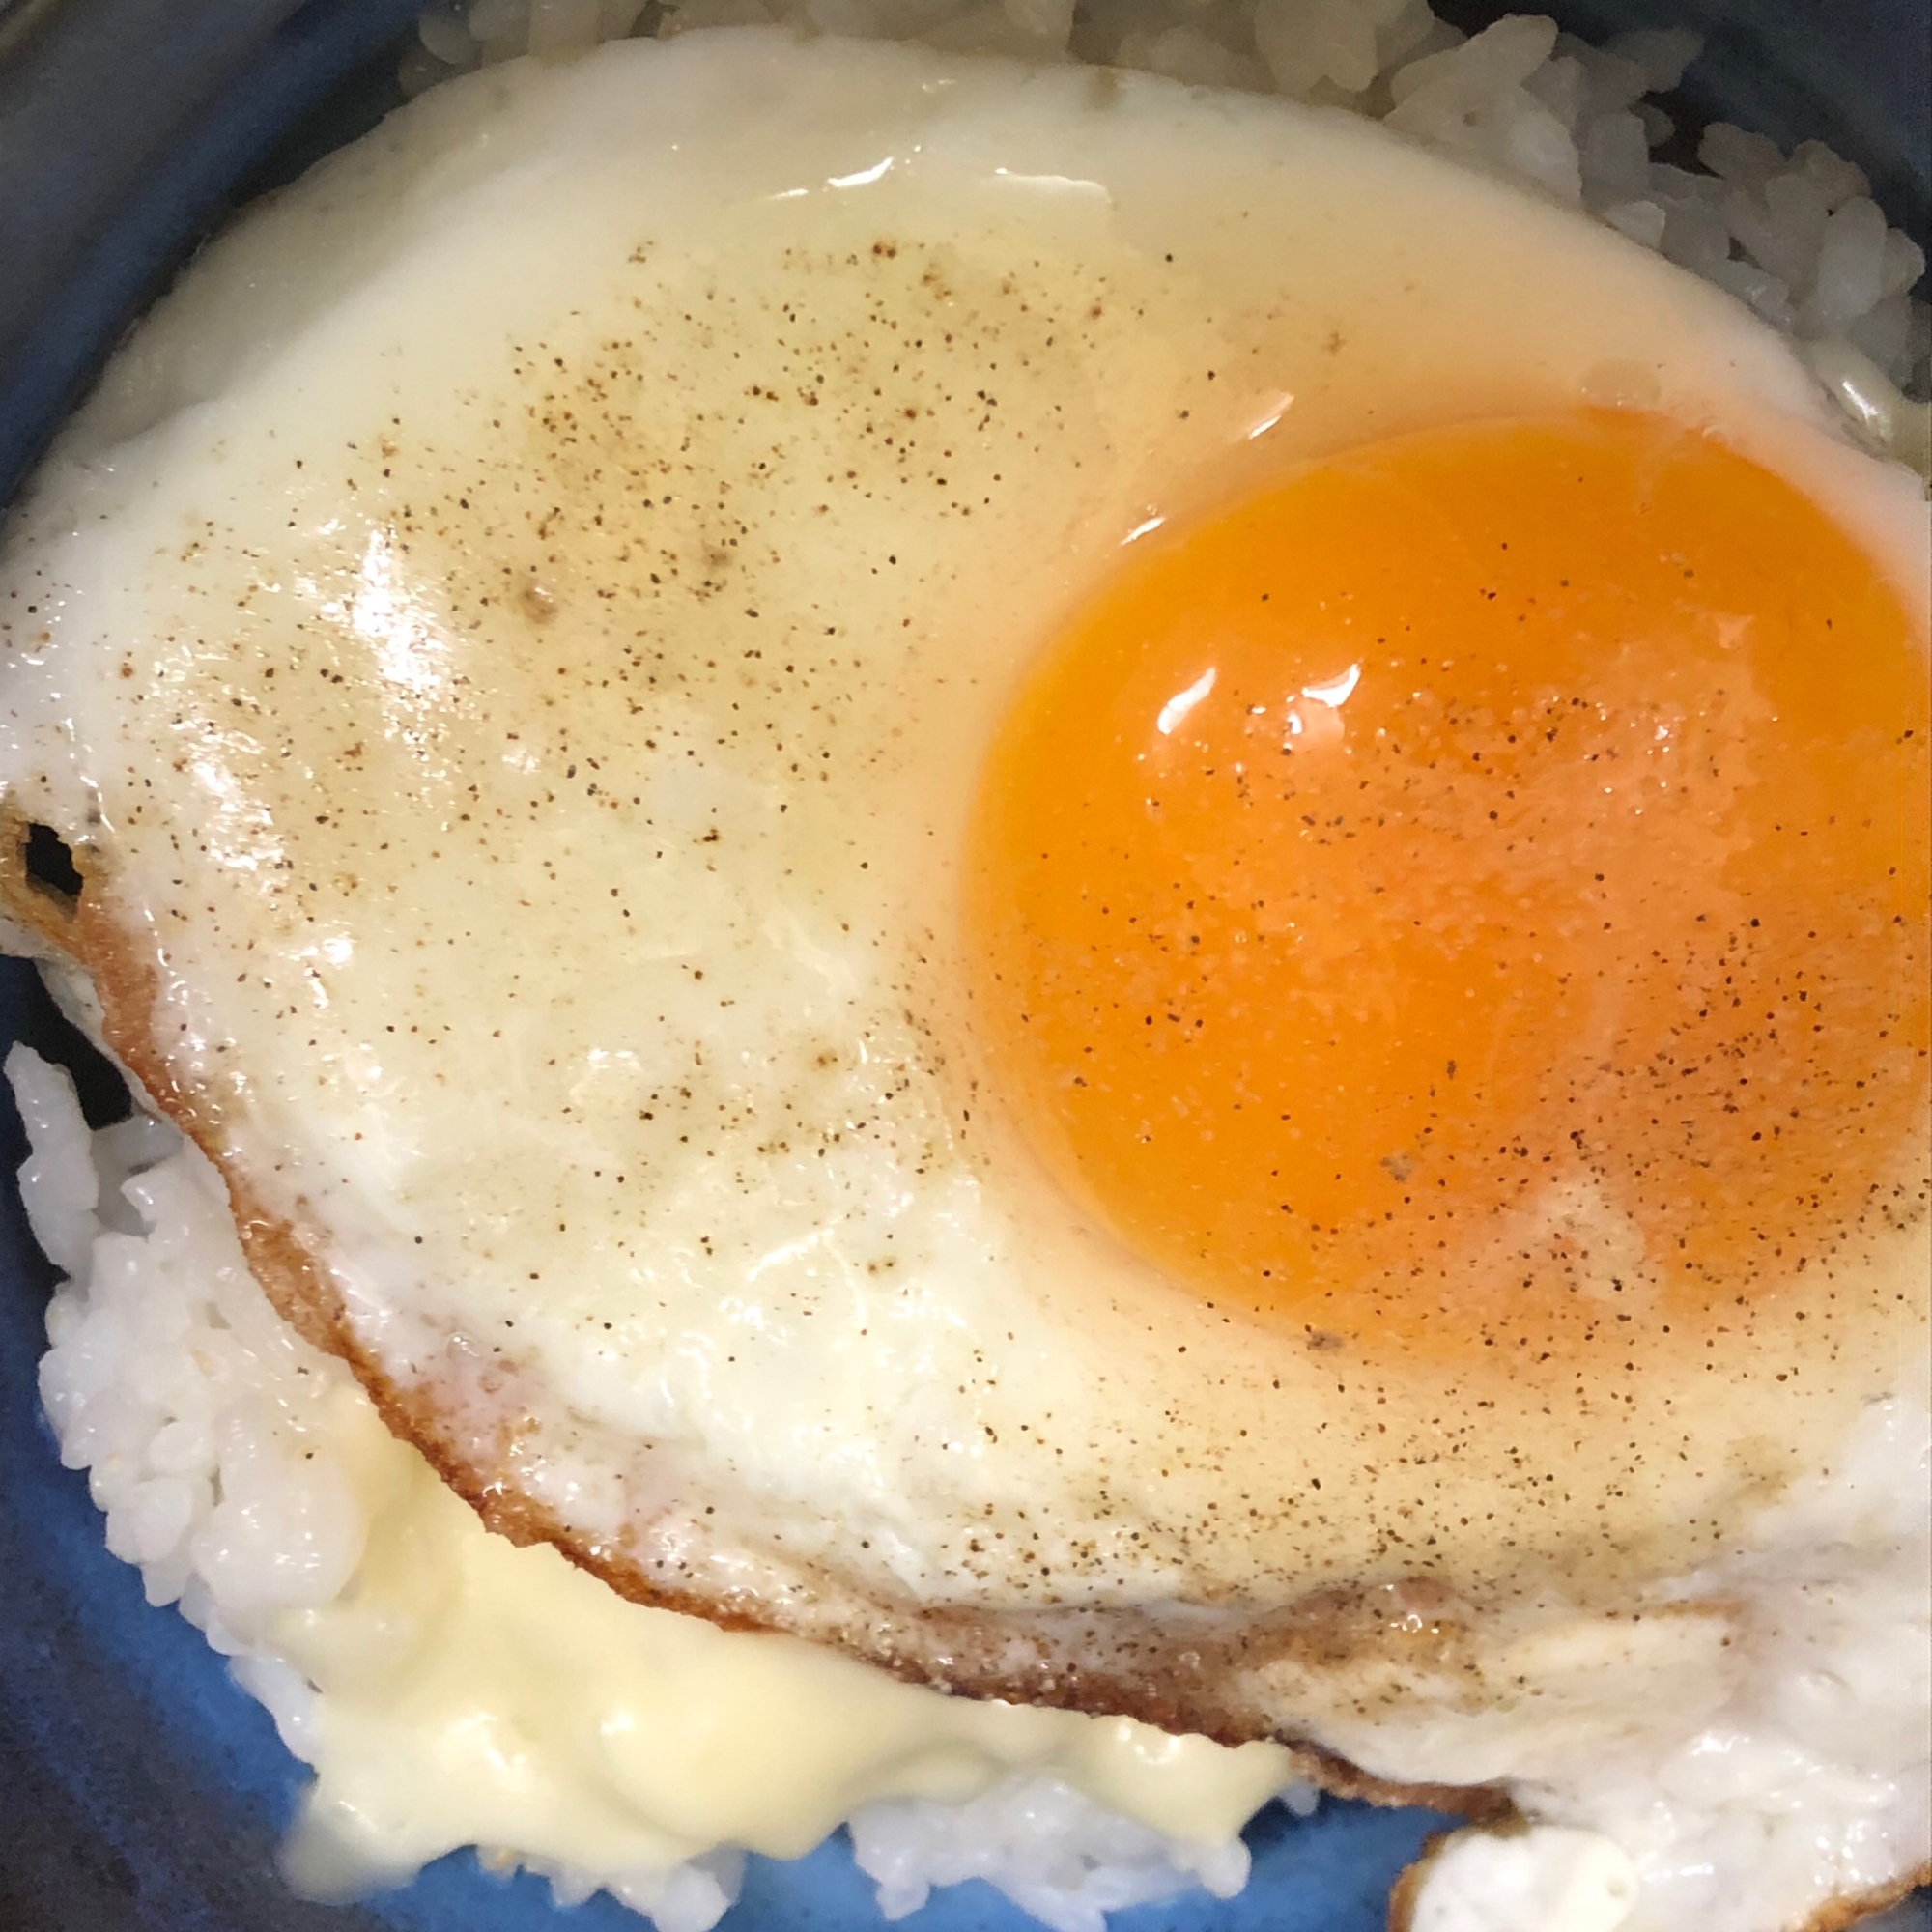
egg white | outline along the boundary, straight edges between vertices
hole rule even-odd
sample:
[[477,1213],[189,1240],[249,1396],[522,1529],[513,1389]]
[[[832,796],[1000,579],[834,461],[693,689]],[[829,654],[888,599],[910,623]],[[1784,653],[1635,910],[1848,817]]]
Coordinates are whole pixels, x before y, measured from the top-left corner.
[[[1713,1388],[1648,1335],[1576,1392],[1424,1362],[1401,1378],[1266,1337],[1177,1294],[1049,1191],[974,1078],[952,901],[971,777],[1017,671],[1122,543],[1197,501],[1333,448],[1435,422],[1624,402],[1711,426],[1833,505],[1924,607],[1917,491],[1835,440],[1796,359],[1728,298],[1528,194],[1447,168],[1350,117],[1122,77],[724,31],[477,77],[442,90],[223,240],[125,356],[42,482],[5,573],[11,719],[0,772],[13,804],[94,854],[102,903],[156,976],[151,1036],[183,1112],[323,1267],[360,1349],[446,1419],[445,1460],[526,1495],[679,1601],[723,1603],[804,1631],[867,1602],[986,1609],[1272,1607],[1419,1568],[1472,1610],[1500,1615],[1538,1591],[1599,1604],[1686,1565],[1874,1398],[1918,1388],[1925,1298],[1910,1230],[1853,1269],[1829,1372],[1779,1382],[1794,1343],[1769,1316]],[[1319,1733],[1388,1690],[1287,1665],[1262,1690]]]

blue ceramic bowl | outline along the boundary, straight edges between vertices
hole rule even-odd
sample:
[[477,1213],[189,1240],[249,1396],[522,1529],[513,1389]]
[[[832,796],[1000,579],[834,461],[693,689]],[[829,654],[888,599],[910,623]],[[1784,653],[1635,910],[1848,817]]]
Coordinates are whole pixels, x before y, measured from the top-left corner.
[[[639,1922],[603,1896],[566,1916],[536,1881],[489,1879],[467,1854],[442,1861],[408,1889],[343,1910],[295,1901],[277,1880],[272,1855],[302,1780],[265,1717],[179,1616],[146,1607],[136,1572],[108,1556],[83,1477],[61,1469],[37,1405],[34,1377],[51,1271],[33,1244],[10,1186],[0,1188],[0,1932],[635,1932]],[[227,208],[363,128],[396,99],[386,78],[417,0],[0,0],[0,501],[10,493],[128,323]],[[1918,0],[1554,0],[1565,23],[1593,38],[1631,24],[1690,23],[1708,37],[1684,104],[1695,118],[1730,118],[1788,141],[1818,134],[1865,166],[1895,221],[1927,234],[1932,13]],[[1118,1915],[1118,1932],[1380,1932],[1388,1885],[1439,1819],[1334,1803],[1304,1823],[1271,1810],[1254,1826],[1255,1881],[1236,1902],[1194,1900]],[[793,1866],[756,1861],[724,1932],[849,1932],[879,1924],[868,1889],[838,1839]],[[60,1021],[29,969],[0,960],[0,1050],[22,1037],[74,1065],[97,1122],[124,1110],[117,1079]],[[1029,1922],[984,1887],[966,1885],[904,1922],[910,1932],[1021,1932]],[[0,1104],[0,1174],[11,1175],[25,1151],[11,1106]]]

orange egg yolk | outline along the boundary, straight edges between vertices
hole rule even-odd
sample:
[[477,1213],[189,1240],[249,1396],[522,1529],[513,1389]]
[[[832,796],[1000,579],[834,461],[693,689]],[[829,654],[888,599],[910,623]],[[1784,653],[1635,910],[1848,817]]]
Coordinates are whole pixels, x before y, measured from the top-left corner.
[[1812,501],[1711,438],[1652,417],[1605,412],[1429,431],[1327,460],[1192,526],[1144,539],[1051,645],[1003,724],[984,776],[967,850],[966,934],[986,1072],[1049,1168],[1145,1259],[1216,1306],[1336,1337],[1483,1336],[1548,1323],[1580,1283],[1646,1282],[1683,1307],[1765,1293],[1877,1228],[1922,1211],[1927,1046],[1927,668],[1923,639],[1881,571]]

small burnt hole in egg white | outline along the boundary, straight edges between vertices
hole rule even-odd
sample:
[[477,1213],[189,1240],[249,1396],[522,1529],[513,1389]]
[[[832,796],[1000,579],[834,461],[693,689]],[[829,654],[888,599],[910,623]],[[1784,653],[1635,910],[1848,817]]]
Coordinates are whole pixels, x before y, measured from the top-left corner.
[[71,905],[77,903],[85,884],[84,877],[76,866],[70,846],[49,827],[36,823],[28,825],[23,853],[23,863],[28,877],[36,884]]

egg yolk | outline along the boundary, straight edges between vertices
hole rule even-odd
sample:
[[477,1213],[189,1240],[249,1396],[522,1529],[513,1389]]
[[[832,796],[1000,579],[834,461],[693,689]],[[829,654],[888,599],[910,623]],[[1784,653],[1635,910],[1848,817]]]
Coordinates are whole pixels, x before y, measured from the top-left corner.
[[1213,1304],[1327,1337],[1482,1336],[1547,1325],[1583,1281],[1710,1306],[1772,1289],[1873,1229],[1921,1212],[1927,1077],[1927,668],[1923,639],[1883,573],[1806,497],[1709,437],[1647,416],[1605,412],[1429,431],[1329,459],[1192,526],[1143,539],[1051,645],[1003,724],[984,775],[967,849],[966,933],[986,1073],[1049,1168],[1148,1261]]

